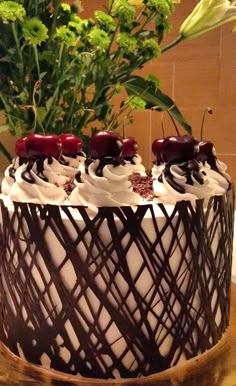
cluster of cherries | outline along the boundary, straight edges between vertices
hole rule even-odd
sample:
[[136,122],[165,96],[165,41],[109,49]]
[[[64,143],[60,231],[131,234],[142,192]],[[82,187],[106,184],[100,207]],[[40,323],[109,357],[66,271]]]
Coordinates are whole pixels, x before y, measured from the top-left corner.
[[156,158],[156,164],[159,165],[165,163],[165,164],[182,163],[191,160],[195,159],[204,163],[207,161],[211,167],[215,167],[215,163],[216,157],[214,153],[214,146],[212,142],[208,141],[199,141],[193,137],[189,135],[185,135],[181,136],[171,136],[164,138],[160,138],[155,140],[152,145],[152,151]]
[[[152,145],[152,150],[156,158],[156,164],[163,164],[185,162],[189,160],[196,159],[202,162],[208,161],[213,162],[215,158],[214,147],[212,143],[208,141],[198,141],[193,137],[189,135],[171,136],[164,138],[160,138],[155,140]],[[66,133],[59,136],[52,134],[47,135],[37,134],[31,134],[26,137],[19,139],[16,143],[15,147],[16,155],[24,159],[46,157],[52,157],[59,159],[62,154],[67,156],[81,154],[83,147],[83,141],[76,135],[70,133]],[[138,146],[136,141],[133,137],[123,138],[115,132],[103,130],[98,132],[90,138],[88,146],[89,148],[89,154],[91,159],[101,159],[106,157],[110,158],[120,157],[123,159],[132,159],[137,153]]]
[[[58,136],[54,134],[47,135],[37,134],[31,134],[26,137],[20,139],[16,142],[15,149],[16,155],[24,159],[32,158],[51,157],[58,159],[63,155],[67,156],[79,154],[82,152],[83,142],[80,138],[73,134],[69,133],[65,133]],[[126,138],[122,138],[119,134],[109,131],[99,131],[89,140],[89,154],[92,159],[100,159],[106,157],[115,157],[120,156],[125,159],[133,158],[137,152],[137,143],[134,138],[130,137]]]
[[66,133],[59,136],[53,134],[47,135],[35,134],[31,134],[18,140],[15,145],[15,149],[16,155],[23,159],[33,158],[48,157],[53,157],[59,159],[62,154],[67,155],[74,155],[78,154],[82,152],[83,145],[83,141],[78,137],[70,133]]
[[209,141],[200,141],[189,135],[182,136],[171,136],[164,138],[156,139],[152,145],[152,150],[156,158],[156,164],[159,165],[164,164],[165,166],[158,178],[159,182],[163,182],[163,175],[165,179],[173,189],[180,193],[185,193],[184,187],[177,182],[173,176],[171,170],[171,165],[177,164],[184,173],[186,178],[186,183],[193,186],[193,177],[200,184],[204,183],[203,173],[201,171],[199,161],[203,163],[208,162],[212,169],[221,174],[217,167],[216,156],[214,152],[214,145]]
[[132,137],[122,138],[118,133],[104,130],[96,133],[89,141],[89,154],[92,159],[101,159],[106,157],[110,157],[112,158],[116,157],[120,157],[124,159],[131,159],[137,154],[138,146],[136,140]]

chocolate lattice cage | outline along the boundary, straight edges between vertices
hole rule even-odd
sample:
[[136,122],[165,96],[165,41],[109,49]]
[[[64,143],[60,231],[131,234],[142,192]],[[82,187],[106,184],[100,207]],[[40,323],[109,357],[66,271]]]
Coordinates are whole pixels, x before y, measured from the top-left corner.
[[206,203],[198,199],[194,208],[190,202],[178,202],[175,207],[167,207],[161,204],[114,208],[101,207],[93,217],[85,207],[58,206],[17,203],[8,208],[1,199],[1,245],[0,274],[1,312],[0,339],[15,353],[33,363],[45,365],[64,372],[97,378],[134,377],[159,372],[206,351],[220,340],[229,323],[229,295],[231,276],[234,200],[232,188],[223,196],[214,196]]

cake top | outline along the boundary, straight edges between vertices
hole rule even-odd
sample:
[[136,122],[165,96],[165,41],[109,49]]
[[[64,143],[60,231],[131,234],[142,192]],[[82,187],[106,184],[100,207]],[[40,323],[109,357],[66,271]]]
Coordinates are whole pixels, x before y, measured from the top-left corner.
[[216,194],[224,195],[230,184],[230,179],[226,171],[226,166],[217,159],[214,145],[209,141],[199,141],[191,135],[178,135],[155,139],[152,145],[152,150],[155,157],[150,175],[147,174],[138,151],[137,141],[132,137],[123,138],[120,134],[112,131],[105,130],[98,132],[91,137],[88,144],[88,157],[83,151],[83,140],[73,134],[69,133],[58,135],[31,134],[17,141],[15,146],[16,157],[5,173],[5,177],[2,184],[2,193],[9,196],[14,201],[19,201],[41,203],[84,205],[94,209],[99,206],[119,206],[161,202],[174,205],[179,200],[189,200],[193,202],[199,198],[207,198]]

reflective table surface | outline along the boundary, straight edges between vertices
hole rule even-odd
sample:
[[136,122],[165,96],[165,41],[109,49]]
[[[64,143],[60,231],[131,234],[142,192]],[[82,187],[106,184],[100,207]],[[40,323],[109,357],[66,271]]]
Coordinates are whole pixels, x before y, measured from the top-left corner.
[[4,385],[15,386],[19,385],[24,386],[28,386],[55,385],[60,386],[83,385],[100,385],[104,386],[109,385],[145,385],[172,386],[236,386],[236,284],[232,284],[231,309],[231,317],[230,326],[220,343],[214,348],[200,357],[187,362],[184,366],[173,368],[162,373],[144,378],[124,380],[111,380],[105,381],[71,376],[54,371],[45,369],[39,366],[32,365],[18,358],[10,353],[4,346],[0,344],[0,386]]

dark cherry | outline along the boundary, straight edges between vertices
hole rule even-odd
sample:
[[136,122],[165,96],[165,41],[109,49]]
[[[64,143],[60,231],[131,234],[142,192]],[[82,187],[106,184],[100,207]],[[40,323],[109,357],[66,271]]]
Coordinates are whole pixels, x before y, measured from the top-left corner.
[[130,158],[134,157],[137,153],[138,147],[137,141],[132,137],[128,137],[123,139],[123,146],[121,156],[124,158]]
[[90,138],[88,145],[90,157],[94,159],[99,159],[105,157],[116,157],[120,155],[122,150],[123,142],[123,141],[122,137],[118,134],[114,132],[110,131],[104,131],[106,130],[98,132]]
[[53,157],[57,159],[61,156],[62,148],[62,144],[61,140],[57,135],[53,134],[46,135],[40,134],[30,134],[27,138],[25,142],[26,153],[28,157]]
[[212,142],[208,141],[203,141],[199,142],[199,152],[197,155],[197,159],[203,163],[209,160],[210,159],[215,158],[216,156],[214,152],[214,145]]
[[18,139],[15,144],[15,152],[17,156],[23,158],[27,158],[25,146],[25,144],[27,137],[23,137],[23,138]]
[[192,160],[195,156],[197,151],[196,140],[195,138],[189,135],[186,135],[182,136],[170,136],[165,138],[162,145],[161,150],[161,156],[164,162],[167,163],[184,162],[190,160]]
[[83,141],[77,136],[73,134],[69,133],[63,133],[65,134],[61,134],[59,138],[61,139],[62,145],[62,154],[68,155],[77,154],[81,152],[83,147]]
[[161,152],[162,146],[165,138],[157,138],[159,139],[155,139],[152,144],[152,151],[156,158],[156,160],[158,163],[158,164],[164,161],[162,159]]

